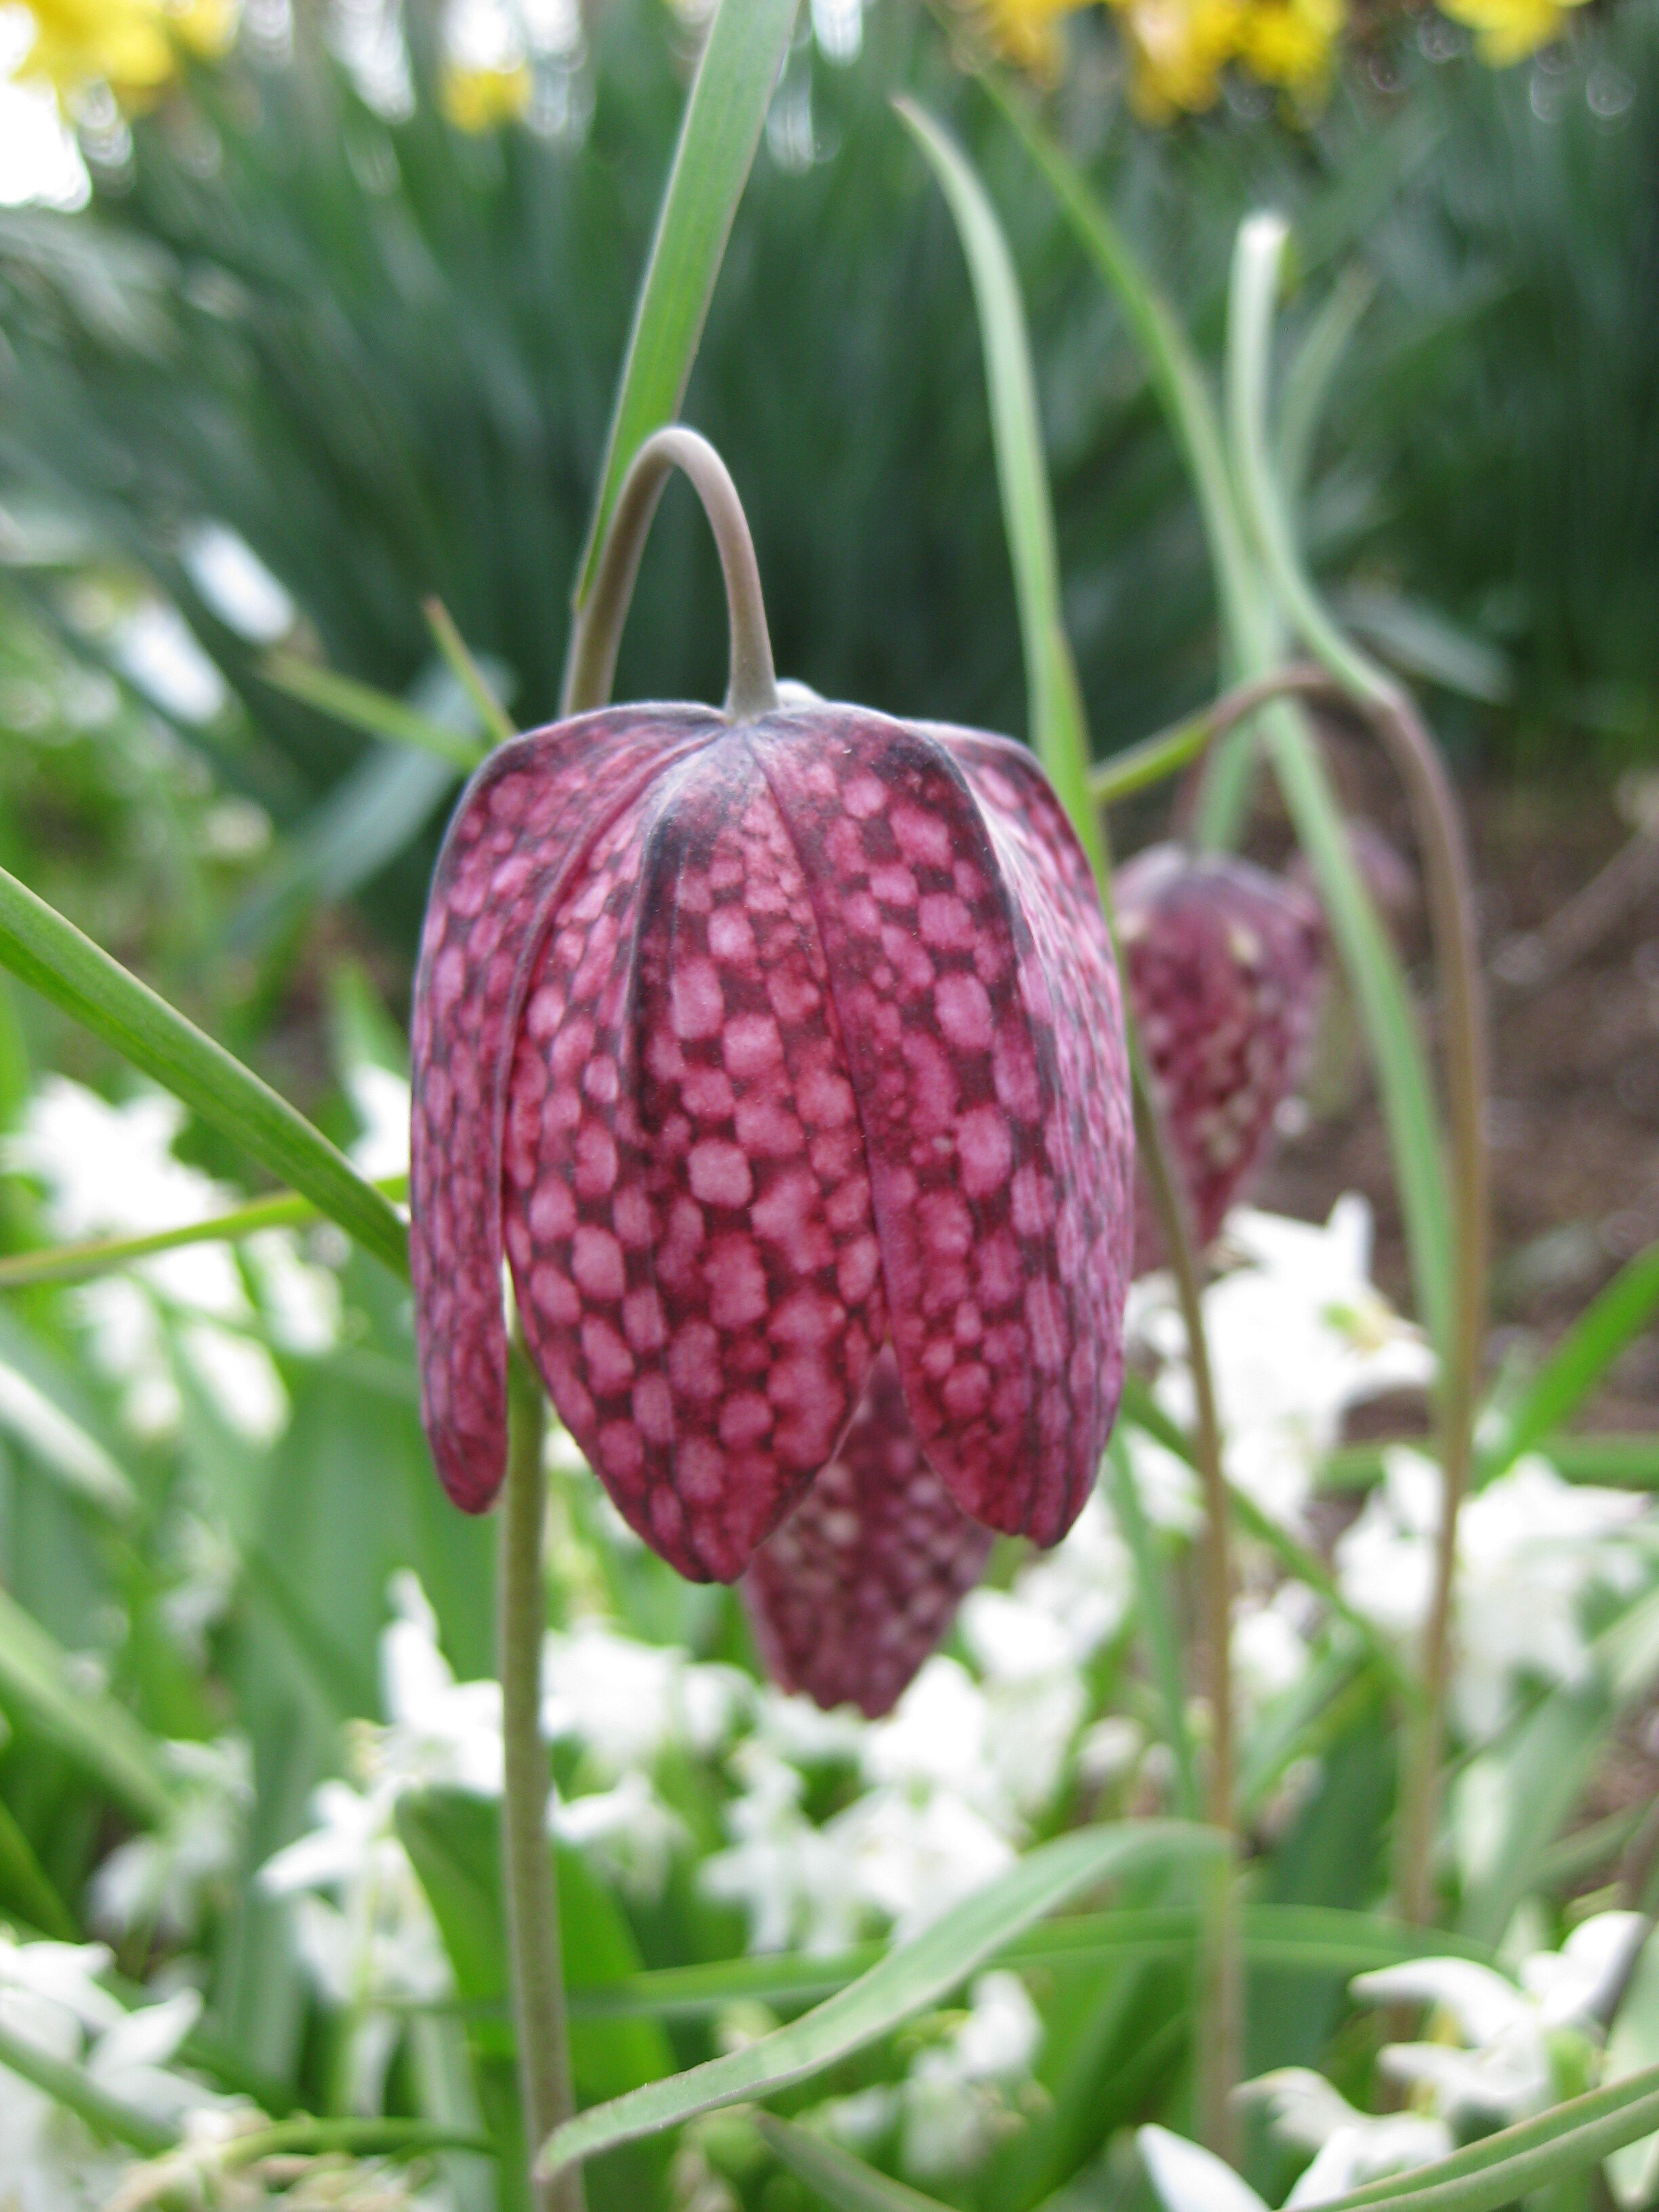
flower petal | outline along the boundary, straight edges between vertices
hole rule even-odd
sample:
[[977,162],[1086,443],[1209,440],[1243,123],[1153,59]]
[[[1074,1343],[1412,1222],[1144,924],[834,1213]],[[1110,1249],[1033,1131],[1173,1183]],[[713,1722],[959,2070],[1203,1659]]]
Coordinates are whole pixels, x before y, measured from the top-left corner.
[[528,1346],[561,1415],[635,1528],[679,1571],[695,1579],[733,1579],[830,1455],[854,1411],[887,1326],[868,1173],[825,963],[802,870],[743,730],[672,771],[615,820],[563,895],[532,977],[513,1078],[506,1169],[507,1243]]
[[922,1449],[962,1509],[988,1526],[1052,1544],[1071,1524],[1092,1485],[1121,1389],[1121,1310],[1127,1272],[1128,1089],[1115,980],[1104,927],[1077,842],[1030,755],[1005,740],[898,723],[848,708],[814,708],[769,718],[750,733],[804,866],[823,945],[869,1161],[894,1345],[908,1408]]
[[887,1346],[877,1360],[864,1398],[837,1451],[792,1516],[756,1553],[741,1585],[755,1635],[769,1674],[787,1690],[805,1692],[825,1710],[851,1701],[872,1720],[888,1712],[949,1628],[961,1598],[981,1578],[994,1540],[993,1534],[962,1513],[921,1454],[905,1404],[894,1353]]
[[528,978],[567,873],[616,811],[670,760],[705,744],[728,726],[708,709],[613,710],[565,722],[498,748],[463,793],[436,866],[416,981],[412,1030],[410,1253],[424,1422],[440,1474],[453,1500],[468,1510],[484,1510],[500,1486],[506,1449],[505,1339],[501,1273],[501,1156],[507,1072]]
[[[1212,1242],[1235,1196],[1268,1146],[1277,1109],[1302,1071],[1310,1043],[1322,981],[1324,934],[1322,912],[1307,890],[1230,855],[1191,854],[1162,844],[1139,854],[1119,872],[1115,885],[1127,986],[1200,1246]],[[1148,1201],[1142,1201],[1138,1267],[1154,1266],[1160,1245]]]

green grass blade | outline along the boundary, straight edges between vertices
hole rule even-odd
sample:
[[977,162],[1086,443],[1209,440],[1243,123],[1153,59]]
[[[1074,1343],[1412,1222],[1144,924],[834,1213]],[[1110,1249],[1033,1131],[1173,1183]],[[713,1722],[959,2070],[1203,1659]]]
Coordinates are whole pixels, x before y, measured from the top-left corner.
[[1572,1415],[1626,1346],[1646,1327],[1659,1305],[1659,1246],[1656,1243],[1630,1261],[1572,1326],[1530,1382],[1508,1419],[1498,1442],[1480,1461],[1477,1480],[1488,1481],[1547,1437],[1549,1431]]
[[699,345],[725,250],[796,18],[799,0],[719,0],[691,89],[629,335],[593,516],[573,595],[577,609],[586,603],[616,500],[629,465],[646,438],[676,417]]
[[484,757],[484,750],[473,738],[446,727],[388,694],[289,653],[278,653],[269,656],[259,665],[259,676],[271,685],[362,732],[434,756],[468,775]]
[[1082,250],[1120,303],[1164,415],[1187,465],[1199,507],[1219,599],[1228,659],[1237,678],[1261,672],[1256,647],[1263,610],[1254,564],[1233,498],[1217,410],[1205,377],[1173,308],[1145,271],[1083,173],[1041,125],[1027,102],[989,73],[981,82],[1025,147]]
[[487,732],[493,745],[507,742],[517,734],[515,726],[467,646],[443,600],[433,596],[423,602],[422,611],[437,647],[477,713],[481,726]]
[[66,1656],[50,1635],[9,1593],[0,1589],[0,1703],[51,1742],[146,1825],[164,1821],[173,1811],[173,1795],[154,1741],[126,1709],[108,1695],[89,1690],[74,1681]]
[[548,2175],[619,2144],[653,2133],[720,2106],[763,2097],[821,2071],[936,2002],[1036,1921],[1085,1889],[1133,1871],[1169,1865],[1178,1855],[1212,1856],[1222,1845],[1209,1831],[1173,1822],[1121,1823],[1071,1832],[1045,1844],[802,2018],[743,2048],[584,2112],[556,2130],[543,2150],[538,2170]]
[[[147,1257],[179,1248],[209,1242],[239,1242],[270,1229],[303,1225],[319,1218],[319,1208],[311,1200],[291,1193],[275,1194],[201,1221],[139,1237],[88,1240],[0,1258],[0,1291],[74,1283],[130,1267]],[[371,1187],[390,1200],[401,1200],[407,1194],[407,1172],[374,1181]]]
[[947,2212],[939,2202],[873,2170],[834,2143],[766,2112],[754,2114],[754,2124],[779,2161],[836,2212]]
[[381,1194],[356,1173],[340,1152],[278,1094],[9,874],[0,869],[0,963],[93,1031],[286,1183],[290,1184],[393,1273],[408,1277],[405,1226]]
[[1508,2128],[1433,2164],[1359,2188],[1330,2203],[1322,2212],[1492,2212],[1559,2179],[1585,2169],[1613,2151],[1659,2129],[1659,2066],[1559,2106],[1547,2113]]
[[1014,574],[1025,667],[1030,740],[1100,875],[1106,863],[1097,807],[1089,787],[1090,746],[1081,691],[1064,624],[1057,545],[1030,344],[1018,279],[1001,225],[974,170],[948,133],[914,101],[899,99],[895,108],[935,173],[952,213],[969,270],[985,361],[1004,526]]
[[1421,1705],[1423,1692],[1374,1621],[1348,1601],[1337,1581],[1317,1555],[1287,1531],[1237,1486],[1228,1486],[1234,1512],[1242,1527],[1273,1552],[1286,1571],[1313,1591],[1358,1638],[1371,1663],[1379,1668],[1395,1692],[1408,1705]]
[[4,1803],[0,1800],[0,1899],[47,1936],[61,1942],[79,1942],[82,1932],[40,1863],[29,1841]]

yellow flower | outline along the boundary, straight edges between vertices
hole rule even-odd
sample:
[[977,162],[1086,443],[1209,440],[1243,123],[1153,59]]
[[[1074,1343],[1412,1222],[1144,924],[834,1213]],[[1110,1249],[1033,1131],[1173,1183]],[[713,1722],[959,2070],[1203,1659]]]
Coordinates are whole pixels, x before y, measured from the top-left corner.
[[1346,13],[1344,0],[1255,0],[1243,15],[1239,42],[1239,57],[1258,78],[1298,94],[1314,94],[1322,91],[1328,82]]
[[1085,4],[1088,0],[974,0],[970,11],[986,38],[997,52],[1034,76],[1047,81],[1059,75],[1063,55],[1057,27],[1060,18]]
[[1440,0],[1443,12],[1474,29],[1480,58],[1492,66],[1504,66],[1520,60],[1562,35],[1565,8],[1583,4],[1583,0]]
[[451,123],[469,133],[480,134],[520,118],[527,109],[532,88],[531,68],[524,60],[503,68],[470,66],[451,59],[443,64],[441,82],[441,96],[444,112]]
[[1212,106],[1219,94],[1221,71],[1238,49],[1243,0],[1114,0],[1132,57],[1130,102],[1143,120],[1164,123],[1179,111],[1200,112]]
[[173,6],[163,0],[28,0],[36,34],[18,75],[50,82],[63,97],[94,82],[106,82],[125,106],[143,105],[177,74],[179,45],[204,56],[218,55],[228,46],[236,28],[235,0],[185,0]]

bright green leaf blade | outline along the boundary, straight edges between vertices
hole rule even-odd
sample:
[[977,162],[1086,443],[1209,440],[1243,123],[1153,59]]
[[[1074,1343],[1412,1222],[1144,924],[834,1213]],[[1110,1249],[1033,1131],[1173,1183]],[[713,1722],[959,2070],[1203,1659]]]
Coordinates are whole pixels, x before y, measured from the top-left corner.
[[754,2116],[755,2126],[779,2160],[836,2212],[945,2212],[938,2201],[869,2168],[836,2145],[769,2114],[760,2112]]
[[[70,1284],[125,1267],[156,1254],[205,1242],[238,1242],[270,1229],[301,1225],[319,1218],[319,1208],[309,1200],[287,1193],[258,1200],[198,1223],[137,1237],[88,1240],[0,1259],[0,1291],[45,1285]],[[407,1173],[378,1179],[371,1186],[390,1200],[402,1199],[407,1192]]]
[[74,1681],[66,1656],[45,1629],[6,1592],[0,1589],[0,1700],[17,1719],[30,1724],[146,1824],[165,1820],[173,1808],[173,1796],[154,1741],[133,1717],[111,1697],[88,1690]]
[[404,1224],[380,1193],[357,1174],[341,1153],[280,1096],[11,875],[0,869],[0,963],[111,1045],[285,1182],[291,1185],[392,1272],[408,1277],[407,1239]]
[[388,694],[288,653],[274,653],[260,664],[259,674],[273,686],[363,733],[434,756],[466,775],[484,757],[484,749],[469,736],[448,728]]
[[1488,1481],[1544,1439],[1548,1431],[1572,1415],[1626,1346],[1646,1327],[1659,1305],[1659,1244],[1653,1244],[1629,1261],[1572,1326],[1531,1382],[1505,1425],[1500,1441],[1480,1462],[1478,1480]]
[[1501,2130],[1441,2161],[1359,2188],[1322,2208],[1322,2212],[1492,2212],[1566,2176],[1583,2171],[1621,2146],[1659,2130],[1659,2068],[1651,2068],[1612,2086],[1570,2100],[1542,2116]]
[[1006,533],[1014,574],[1025,666],[1030,739],[1099,875],[1104,867],[1103,842],[1089,783],[1090,745],[1080,688],[1064,625],[1056,538],[1031,356],[1018,277],[1000,223],[975,172],[951,136],[925,111],[908,99],[899,99],[895,108],[934,172],[955,220],[972,281],[989,392],[994,448]]
[[697,352],[725,250],[796,19],[799,0],[719,0],[690,95],[630,333],[595,509],[573,598],[578,610],[586,600],[622,480],[642,442],[676,416]]
[[540,2170],[546,2173],[718,2107],[763,2096],[820,2071],[935,2002],[1030,1924],[1083,1889],[1150,1865],[1167,1866],[1177,1853],[1212,1856],[1221,1846],[1211,1832],[1173,1822],[1125,1823],[1075,1832],[1038,1847],[1005,1875],[946,1913],[920,1936],[890,1953],[855,1982],[795,2022],[731,2053],[585,2112],[557,2130],[541,2153]]
[[1328,395],[1346,351],[1376,289],[1376,281],[1364,267],[1352,266],[1343,272],[1310,325],[1286,371],[1279,410],[1278,449],[1279,476],[1290,499],[1298,499],[1305,485],[1314,441]]

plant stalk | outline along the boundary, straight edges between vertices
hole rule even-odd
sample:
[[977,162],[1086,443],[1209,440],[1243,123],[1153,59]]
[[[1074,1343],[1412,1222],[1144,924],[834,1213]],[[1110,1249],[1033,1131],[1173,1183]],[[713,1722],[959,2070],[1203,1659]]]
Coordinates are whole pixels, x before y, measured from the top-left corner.
[[675,466],[686,473],[702,503],[720,554],[726,593],[730,629],[729,682],[723,710],[733,721],[750,720],[777,708],[778,694],[756,556],[746,519],[730,474],[714,448],[697,433],[674,425],[657,432],[641,445],[618,495],[591,592],[577,614],[560,708],[561,718],[603,706],[611,699],[617,654],[643,549],[664,484]]
[[1241,2069],[1243,1992],[1234,1814],[1236,1759],[1231,1648],[1233,1588],[1230,1499],[1223,1468],[1221,1433],[1202,1316],[1200,1273],[1185,1203],[1172,1162],[1163,1119],[1148,1080],[1137,1039],[1130,1039],[1139,1157],[1165,1243],[1183,1321],[1194,1397],[1194,1454],[1205,1500],[1206,1529],[1202,1556],[1202,1614],[1211,1738],[1205,1780],[1205,1810],[1208,1823],[1233,1838],[1235,1848],[1213,1869],[1202,1919],[1196,2045],[1197,2105],[1200,2138],[1217,2155],[1236,2161],[1237,2133],[1231,2095]]
[[547,1620],[542,1557],[546,1486],[542,1458],[546,1411],[541,1388],[520,1346],[514,1344],[508,1375],[509,1443],[501,1522],[498,1632],[504,1757],[503,1866],[511,1981],[523,2119],[532,2172],[531,2197],[538,2212],[586,2212],[580,2166],[543,2182],[533,2178],[535,2155],[554,2130],[574,2114],[554,1859],[546,1823],[551,1769],[539,1725],[541,1654]]
[[1268,372],[1274,287],[1288,228],[1278,216],[1255,215],[1241,226],[1234,269],[1232,314],[1239,339],[1230,361],[1229,425],[1242,504],[1275,592],[1295,631],[1370,723],[1406,788],[1423,864],[1435,957],[1443,999],[1443,1054],[1450,1126],[1450,1186],[1453,1201],[1451,1322],[1436,1401],[1443,1486],[1433,1589],[1421,1661],[1425,1709],[1408,1722],[1396,1840],[1396,1899],[1403,1917],[1417,1925],[1429,1917],[1445,1710],[1452,1662],[1451,1634],[1459,1515],[1473,1463],[1474,1419],[1486,1328],[1486,1285],[1489,1225],[1488,1168],[1483,1121],[1488,1052],[1471,875],[1458,808],[1437,750],[1406,692],[1344,635],[1325,609],[1303,565],[1268,457],[1267,427]]

